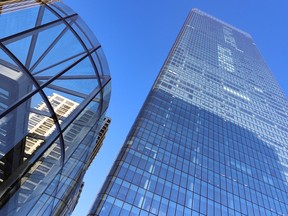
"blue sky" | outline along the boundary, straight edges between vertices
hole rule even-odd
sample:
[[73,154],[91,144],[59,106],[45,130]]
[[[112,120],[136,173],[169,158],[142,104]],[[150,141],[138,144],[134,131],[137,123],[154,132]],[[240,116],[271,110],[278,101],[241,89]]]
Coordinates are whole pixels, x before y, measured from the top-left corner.
[[119,151],[160,69],[189,11],[193,8],[198,8],[226,22],[251,34],[264,59],[271,69],[283,90],[288,96],[288,62],[287,58],[288,42],[288,13],[288,0],[269,1],[265,0],[158,0],[117,0],[111,1],[87,0],[83,1],[75,0],[68,0],[64,2],[77,12],[93,31],[102,45],[108,61],[112,78],[112,95],[109,109],[107,115],[113,119],[103,146],[88,171],[85,178],[85,185],[78,204],[72,216],[81,216],[87,214]]

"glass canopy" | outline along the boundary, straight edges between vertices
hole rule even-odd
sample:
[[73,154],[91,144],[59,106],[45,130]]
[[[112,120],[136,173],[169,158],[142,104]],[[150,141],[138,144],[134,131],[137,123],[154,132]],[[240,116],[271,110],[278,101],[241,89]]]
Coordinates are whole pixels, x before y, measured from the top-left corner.
[[[25,214],[39,213],[34,205],[40,202],[45,203],[43,193],[51,197],[59,194],[60,186],[63,182],[65,167],[69,163],[71,168],[71,159],[77,149],[91,149],[99,130],[99,122],[102,121],[110,99],[110,78],[108,66],[100,44],[86,25],[77,14],[64,4],[56,1],[48,4],[40,1],[24,1],[0,2],[0,123],[0,214],[10,215]],[[85,158],[74,165],[79,172],[85,168]],[[54,206],[47,208],[46,213],[56,208],[55,201]],[[67,188],[75,183],[66,183]],[[72,180],[77,177],[70,177]]]

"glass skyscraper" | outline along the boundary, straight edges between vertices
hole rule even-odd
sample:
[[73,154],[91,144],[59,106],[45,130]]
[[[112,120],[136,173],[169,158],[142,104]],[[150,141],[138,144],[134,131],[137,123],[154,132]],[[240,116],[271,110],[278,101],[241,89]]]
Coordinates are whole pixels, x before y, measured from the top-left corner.
[[110,99],[110,76],[107,62],[100,44],[90,30],[79,16],[66,5],[57,0],[16,0],[16,1],[0,1],[0,151],[0,215],[69,215],[75,207],[83,185],[83,177],[88,167],[100,148],[110,121],[104,118]]
[[193,8],[184,24],[124,144],[91,210],[89,215],[220,215],[288,215],[288,105],[286,96],[280,88],[256,47],[250,35],[222,21],[196,9]]

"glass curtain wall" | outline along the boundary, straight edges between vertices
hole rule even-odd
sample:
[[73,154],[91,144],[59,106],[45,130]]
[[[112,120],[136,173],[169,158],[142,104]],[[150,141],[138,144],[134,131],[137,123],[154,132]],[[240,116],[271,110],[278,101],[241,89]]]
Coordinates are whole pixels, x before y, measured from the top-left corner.
[[288,105],[287,98],[274,78],[270,70],[263,60],[250,35],[224,22],[201,11],[193,9],[189,14],[153,86],[92,208],[90,215],[201,215],[288,215],[288,209],[288,117],[287,113]]

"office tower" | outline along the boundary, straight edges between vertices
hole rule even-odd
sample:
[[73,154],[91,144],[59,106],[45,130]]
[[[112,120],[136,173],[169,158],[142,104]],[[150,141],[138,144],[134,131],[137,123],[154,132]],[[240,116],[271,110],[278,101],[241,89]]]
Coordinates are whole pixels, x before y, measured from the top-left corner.
[[192,10],[184,24],[124,144],[91,210],[89,215],[284,215],[288,215],[288,129],[288,107],[287,100],[261,56],[250,35],[207,14],[198,10]]
[[[96,144],[93,148],[92,153],[89,152],[89,158],[87,163],[86,164],[86,170],[90,166],[93,161],[95,157],[98,153],[100,149],[103,144],[104,139],[109,127],[110,123],[111,123],[111,119],[107,117],[105,117],[102,124],[100,132],[98,134],[97,141],[96,139]],[[77,190],[78,192],[73,194],[73,196],[70,202],[71,202],[69,210],[70,212],[68,213],[72,213],[78,203],[78,201],[82,192],[83,187],[85,182],[83,180],[84,175],[81,176],[81,180],[80,182],[80,177],[78,181]],[[61,213],[60,215],[62,215]]]
[[104,117],[109,103],[110,95],[110,78],[108,66],[100,44],[93,34],[79,16],[67,6],[57,0],[43,1],[28,1],[19,0],[1,2],[0,24],[1,28],[0,35],[0,174],[0,215],[62,215],[71,214],[77,202],[83,183],[83,177],[92,159],[102,144],[99,140],[99,132],[107,127]]
[[89,160],[88,165],[89,167],[93,161],[95,157],[98,153],[103,144],[103,142],[105,138],[107,132],[110,124],[111,123],[111,119],[107,117],[105,117],[100,131],[98,134],[98,135],[97,139],[96,144],[92,153]]
[[[91,154],[89,154],[90,158],[89,157],[89,161],[86,166],[89,167],[103,144],[104,139],[109,127],[110,123],[111,123],[111,119],[107,117],[105,117],[102,124],[100,132],[98,134],[97,141],[96,139],[96,144],[93,148],[93,150]],[[74,200],[71,201],[72,205],[73,204],[69,210],[71,209],[71,211],[72,213],[78,203],[78,201],[84,185],[84,181],[82,179],[82,183],[79,186],[78,193],[74,195]]]
[[[52,119],[46,116],[42,116],[37,114],[38,113],[31,113],[29,116],[29,120],[28,129],[31,134],[36,134],[39,136],[46,137],[50,135],[54,130],[55,128],[54,123]],[[53,93],[52,96],[49,96],[48,99],[53,108],[56,115],[61,118],[67,118],[76,108],[79,104],[75,102],[63,97],[60,95]],[[26,141],[25,150],[25,154],[30,156],[32,154],[37,150],[37,148],[41,146],[42,140],[43,139],[36,139],[32,137],[27,137]],[[46,111],[47,107],[46,108],[46,103],[43,102],[38,105],[34,108],[38,111]],[[73,138],[68,137],[72,139],[78,134],[72,133],[71,133]]]
[[58,2],[61,0],[24,0],[26,1],[20,0],[0,0],[0,14],[14,11],[22,9],[27,8],[34,6],[36,6],[42,3],[47,3]]

